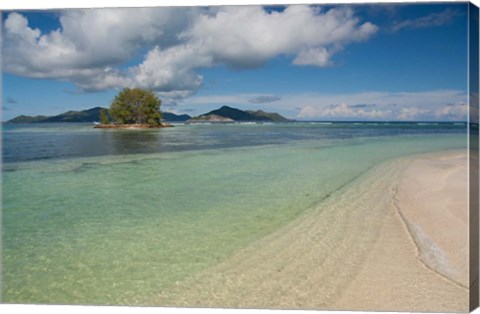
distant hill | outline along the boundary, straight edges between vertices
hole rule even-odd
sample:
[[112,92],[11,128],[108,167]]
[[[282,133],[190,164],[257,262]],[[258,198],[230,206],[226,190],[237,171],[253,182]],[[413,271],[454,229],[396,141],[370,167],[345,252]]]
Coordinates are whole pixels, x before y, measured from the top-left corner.
[[192,117],[186,114],[177,115],[173,113],[167,112],[162,112],[162,116],[163,120],[171,122],[181,122],[186,121],[192,118]]
[[[55,116],[49,117],[42,122],[90,122],[99,121],[100,110],[104,108],[99,107],[95,107],[90,109],[81,111],[69,111]],[[108,119],[111,119],[110,115]]]
[[[52,116],[31,116],[21,115],[7,121],[7,123],[34,123],[57,122],[95,122],[100,120],[99,116],[101,110],[106,108],[99,107],[95,107],[90,109],[79,111],[69,111],[58,115]],[[186,121],[192,118],[188,115],[177,115],[172,113],[164,112],[162,113],[164,120],[169,121]],[[108,114],[109,119],[112,120],[111,116]]]
[[232,119],[226,121],[246,121],[250,122],[259,121],[280,122],[289,120],[282,116],[277,113],[268,113],[260,110],[256,111],[245,111],[238,109],[226,106],[222,106],[221,108],[214,110],[202,115],[192,118],[192,122],[205,121],[220,121],[222,120],[216,117],[222,117],[226,119]]
[[7,121],[7,123],[34,123],[57,122],[90,122],[99,121],[100,110],[104,108],[99,107],[95,107],[87,110],[77,111],[69,111],[58,115],[52,116],[27,116],[23,115],[19,116]]
[[278,122],[282,122],[289,121],[288,119],[284,117],[277,113],[270,113],[259,110],[255,111],[247,110],[246,112],[259,118],[263,119],[267,121]]
[[7,123],[32,123],[41,122],[49,117],[45,116],[41,116],[43,115],[35,116],[31,116],[21,115],[7,121]]

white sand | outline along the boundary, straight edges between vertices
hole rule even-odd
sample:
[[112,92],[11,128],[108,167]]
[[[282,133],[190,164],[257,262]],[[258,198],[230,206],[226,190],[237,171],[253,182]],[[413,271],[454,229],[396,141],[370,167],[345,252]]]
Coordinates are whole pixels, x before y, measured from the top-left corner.
[[420,248],[420,257],[424,263],[450,280],[464,287],[468,287],[468,183],[467,158],[466,154],[453,153],[437,156],[431,156],[415,159],[404,174],[404,179],[398,190],[398,205],[417,244]]
[[328,198],[315,209],[305,213],[296,220],[272,234],[256,242],[230,258],[160,293],[154,302],[159,305],[257,308],[286,308],[321,309],[462,312],[468,311],[468,291],[466,287],[467,234],[466,153],[445,153],[398,159],[378,166]]
[[394,196],[393,203],[397,213],[388,215],[376,247],[370,254],[365,267],[339,301],[336,306],[363,309],[450,312],[468,312],[468,256],[467,247],[468,243],[467,226],[467,158],[465,153],[448,153],[419,156],[408,161],[409,165],[402,174]]

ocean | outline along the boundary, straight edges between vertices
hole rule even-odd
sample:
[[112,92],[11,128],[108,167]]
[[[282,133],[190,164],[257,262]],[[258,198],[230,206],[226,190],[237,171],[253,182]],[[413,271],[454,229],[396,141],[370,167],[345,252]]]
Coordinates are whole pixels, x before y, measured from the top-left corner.
[[161,291],[207,268],[215,265],[316,207],[337,191],[377,165],[397,157],[437,151],[467,149],[467,125],[463,123],[293,122],[287,123],[203,124],[187,125],[179,124],[172,128],[148,130],[95,130],[91,124],[3,124],[2,129],[2,303],[157,305],[154,300]]

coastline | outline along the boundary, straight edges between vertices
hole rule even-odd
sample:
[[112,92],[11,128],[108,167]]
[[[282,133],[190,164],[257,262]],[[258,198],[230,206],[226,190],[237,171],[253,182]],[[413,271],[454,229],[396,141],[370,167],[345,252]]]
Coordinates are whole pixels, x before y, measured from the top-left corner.
[[468,223],[465,217],[468,213],[467,182],[466,177],[468,172],[466,151],[449,151],[447,152],[424,154],[413,156],[406,160],[407,166],[398,178],[398,183],[393,192],[393,212],[385,222],[377,246],[371,253],[366,266],[344,295],[338,305],[355,306],[361,309],[376,309],[389,310],[451,312],[468,312]]
[[[467,166],[468,158],[466,154],[452,152],[451,154],[437,155],[431,155],[415,159],[404,174],[404,179],[398,188],[395,204],[419,250],[419,256],[426,266],[437,272],[448,280],[466,289],[469,281],[468,274],[468,210],[459,210],[468,208],[468,171]],[[422,171],[428,175],[419,176]]]
[[[286,226],[249,246],[228,259],[162,291],[151,303],[166,306],[180,306],[346,310],[353,308],[360,310],[461,312],[468,311],[467,266],[467,236],[466,232],[467,196],[457,191],[466,191],[466,151],[449,151],[397,158],[378,165],[350,183]],[[445,238],[445,230],[458,236]]]

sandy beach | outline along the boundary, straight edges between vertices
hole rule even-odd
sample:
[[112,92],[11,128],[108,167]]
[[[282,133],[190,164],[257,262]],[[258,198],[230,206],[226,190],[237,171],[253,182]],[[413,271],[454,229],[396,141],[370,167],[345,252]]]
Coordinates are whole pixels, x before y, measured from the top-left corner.
[[227,259],[162,291],[152,302],[164,306],[180,306],[309,309],[407,311],[468,312],[467,189],[467,155],[463,150],[399,158],[376,166],[326,198],[317,206],[282,228],[259,240]]

